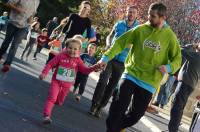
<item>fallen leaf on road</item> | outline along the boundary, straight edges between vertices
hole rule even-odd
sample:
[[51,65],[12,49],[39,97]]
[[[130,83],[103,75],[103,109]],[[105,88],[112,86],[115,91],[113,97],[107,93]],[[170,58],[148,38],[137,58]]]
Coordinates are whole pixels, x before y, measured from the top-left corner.
[[24,119],[23,117],[22,121],[26,122],[27,120],[28,119]]
[[7,92],[3,92],[4,95],[8,95],[8,93]]

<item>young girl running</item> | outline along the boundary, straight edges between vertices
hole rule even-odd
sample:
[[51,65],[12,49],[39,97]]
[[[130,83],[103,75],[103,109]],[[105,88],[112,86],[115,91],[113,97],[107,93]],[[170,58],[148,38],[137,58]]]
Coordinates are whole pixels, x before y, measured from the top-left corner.
[[39,77],[42,80],[46,77],[49,71],[52,67],[56,68],[53,75],[50,88],[45,106],[44,107],[44,112],[43,110],[44,117],[43,124],[48,124],[52,122],[50,116],[51,118],[51,112],[55,104],[58,105],[62,105],[64,101],[66,95],[69,93],[70,89],[74,82],[77,71],[79,71],[88,74],[91,72],[99,69],[99,67],[97,64],[90,67],[86,67],[80,57],[81,44],[82,44],[80,40],[76,39],[69,39],[65,42],[66,48],[66,49],[55,57],[47,64]]

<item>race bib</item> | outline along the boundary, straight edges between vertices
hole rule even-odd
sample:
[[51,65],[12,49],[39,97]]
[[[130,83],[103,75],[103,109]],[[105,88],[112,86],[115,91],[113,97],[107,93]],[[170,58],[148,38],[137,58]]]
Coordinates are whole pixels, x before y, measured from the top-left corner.
[[61,67],[59,67],[57,72],[56,79],[60,81],[69,82],[74,82],[75,78],[75,73],[74,69],[67,68]]
[[57,53],[58,53],[62,50],[61,49],[60,47],[52,46],[51,49],[51,51],[53,51]]
[[38,37],[38,33],[34,32],[31,32],[31,38],[35,38],[36,39]]

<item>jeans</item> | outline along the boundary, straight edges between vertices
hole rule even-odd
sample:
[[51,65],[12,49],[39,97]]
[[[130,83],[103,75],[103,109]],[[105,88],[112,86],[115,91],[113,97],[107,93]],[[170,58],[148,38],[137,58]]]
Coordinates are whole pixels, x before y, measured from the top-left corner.
[[173,76],[170,76],[168,80],[165,84],[161,86],[160,91],[157,97],[156,103],[163,105],[163,106],[167,104],[168,102],[168,101],[170,94],[171,89],[174,83],[175,79]]
[[22,53],[22,58],[27,50],[28,50],[27,55],[26,53],[26,57],[30,57],[29,56],[32,50],[35,43],[36,43],[36,39],[34,38],[30,38],[30,39],[27,43],[25,48]]
[[50,52],[48,56],[48,58],[46,62],[46,64],[53,59],[56,55]]
[[179,127],[183,113],[183,111],[189,97],[193,91],[193,88],[183,82],[179,82],[176,88],[175,95],[174,99],[172,103],[173,103],[170,114],[170,119],[168,127],[169,131],[170,132],[178,132]]
[[38,44],[36,50],[34,54],[34,58],[36,58],[37,54],[40,53],[43,48],[44,47]]
[[[108,117],[106,121],[107,128],[107,132],[120,132],[120,130],[131,126],[137,123],[145,113],[146,110],[152,98],[152,93],[140,87],[132,81],[125,79],[122,83],[120,87],[119,99],[115,101],[113,101],[110,107],[109,113]],[[130,111],[127,115],[126,112],[131,101],[132,98],[132,111]],[[132,97],[133,95],[133,99]]]
[[119,81],[124,70],[124,64],[115,60],[111,60],[107,65],[105,70],[101,72],[100,77],[95,90],[92,100],[92,106],[97,105],[101,105],[101,107],[104,107],[108,102],[113,93],[113,92],[117,85]]
[[4,23],[6,24],[0,24],[0,31],[1,31],[5,32],[7,27],[7,24],[9,23]]
[[18,47],[22,40],[26,34],[26,28],[19,28],[15,26],[10,23],[7,26],[6,35],[4,40],[1,46],[0,51],[0,60],[6,52],[10,44],[11,44],[11,46],[8,53],[6,60],[4,63],[4,65],[11,65],[11,64],[16,53]]

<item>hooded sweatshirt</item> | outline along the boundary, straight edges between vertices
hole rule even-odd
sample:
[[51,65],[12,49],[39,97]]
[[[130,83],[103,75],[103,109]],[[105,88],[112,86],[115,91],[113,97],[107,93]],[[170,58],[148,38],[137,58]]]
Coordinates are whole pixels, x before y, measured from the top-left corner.
[[44,68],[42,72],[45,75],[47,75],[50,69],[55,68],[55,70],[52,77],[52,81],[57,81],[64,86],[68,87],[72,85],[74,83],[75,79],[75,78],[77,71],[79,71],[83,73],[88,74],[93,71],[95,70],[95,68],[94,66],[88,67],[87,68],[83,62],[80,57],[71,57],[66,53],[63,51],[50,61]]
[[132,43],[132,47],[130,50],[125,62],[125,69],[123,77],[132,81],[141,87],[154,94],[159,87],[163,76],[161,72],[157,69],[162,65],[166,65],[169,72],[173,74],[180,68],[181,62],[181,52],[179,44],[175,33],[171,30],[169,26],[165,24],[161,29],[155,28],[151,26],[149,22],[145,23],[127,32],[120,37],[116,40],[114,45],[106,52],[102,58],[103,61],[106,62],[112,59],[116,55],[118,54],[126,48]]

